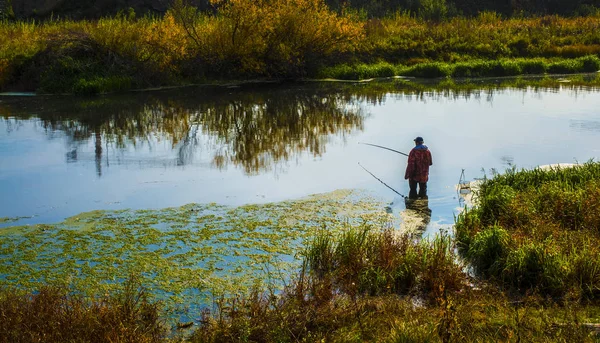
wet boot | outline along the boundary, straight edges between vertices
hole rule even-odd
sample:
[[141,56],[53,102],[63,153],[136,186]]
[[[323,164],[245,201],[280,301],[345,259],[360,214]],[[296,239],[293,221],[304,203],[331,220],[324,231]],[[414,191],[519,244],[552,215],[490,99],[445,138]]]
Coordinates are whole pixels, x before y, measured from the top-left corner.
[[418,197],[421,199],[428,199],[427,192],[427,183],[425,182],[420,182],[419,185],[419,190]]
[[416,199],[418,198],[417,189],[417,184],[419,184],[415,181],[409,180],[409,187],[410,189],[408,197],[410,199]]

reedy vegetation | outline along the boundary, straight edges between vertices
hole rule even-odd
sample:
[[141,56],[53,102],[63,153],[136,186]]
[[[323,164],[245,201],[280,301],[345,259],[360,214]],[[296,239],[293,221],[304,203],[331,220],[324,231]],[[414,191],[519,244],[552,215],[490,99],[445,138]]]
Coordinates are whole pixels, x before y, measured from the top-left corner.
[[136,18],[133,14],[91,21],[54,20],[43,22],[0,22],[0,88],[85,93],[91,93],[224,79],[322,77],[357,78],[398,75],[429,77],[471,77],[527,74],[588,72],[600,69],[600,22],[596,16],[569,18],[555,17],[502,19],[498,14],[485,12],[474,18],[456,18],[436,23],[401,13],[381,19],[363,19],[349,11],[333,12],[320,0],[233,0],[218,5],[217,15],[202,13],[178,0],[163,17]]
[[[444,232],[430,240],[418,241],[390,230],[363,226],[334,235],[326,231],[321,231],[305,249],[303,267],[287,284],[284,289],[256,289],[249,294],[214,298],[214,311],[205,310],[198,322],[199,326],[187,340],[191,342],[295,342],[299,341],[364,342],[479,342],[483,341],[572,342],[597,342],[585,323],[598,316],[599,307],[564,296],[557,301],[545,298],[549,290],[542,276],[539,284],[529,288],[533,295],[513,297],[490,283],[482,283],[468,276],[456,252],[453,238]],[[0,292],[0,316],[14,318],[0,324],[0,337],[13,337],[24,330],[31,330],[31,339],[24,337],[21,342],[31,342],[42,333],[50,342],[65,341],[73,330],[80,341],[149,341],[169,341],[156,314],[157,306],[146,303],[143,291],[137,284],[128,282],[124,293],[116,298],[84,303],[75,296],[55,291],[42,290],[39,295],[15,296],[13,289]],[[556,180],[571,185],[597,178],[598,166],[587,165],[589,169],[557,176],[536,172],[523,178],[510,173],[505,179],[494,179],[483,188],[484,192],[495,184],[503,185],[507,182],[515,185]],[[489,249],[483,256],[492,257],[487,260],[475,253],[468,256],[480,272],[481,266],[501,261],[502,249]],[[529,260],[527,265],[535,270],[545,270],[545,260]],[[42,322],[24,320],[32,312],[43,311]],[[551,274],[554,280],[569,282],[571,275]],[[486,242],[503,241],[502,235],[488,234]],[[457,232],[459,242],[464,242],[464,222]],[[88,338],[99,329],[107,339]],[[471,247],[477,247],[480,234],[476,234]],[[475,210],[461,217],[460,221],[470,217]],[[523,280],[521,275],[513,274],[515,280]],[[105,313],[116,320],[107,322]],[[581,249],[593,249],[585,244]],[[64,323],[72,323],[74,330]],[[581,266],[590,266],[581,261]]]
[[[587,322],[597,320],[600,283],[599,231],[600,163],[589,162],[577,168],[523,171],[513,169],[484,182],[478,195],[478,207],[464,212],[457,219],[455,235],[459,250],[474,269],[478,278],[470,278],[461,267],[451,237],[442,234],[431,241],[415,242],[407,236],[397,236],[393,232],[366,228],[345,232],[336,237],[323,233],[315,238],[305,252],[305,267],[282,294],[254,292],[252,296],[220,305],[214,315],[206,314],[199,329],[192,338],[192,342],[225,342],[239,340],[268,342],[291,341],[345,341],[440,342],[521,341],[536,342],[597,341],[598,337],[590,333]],[[419,299],[423,305],[414,306],[415,299]]]
[[398,236],[392,231],[363,228],[351,230],[335,237],[322,233],[308,246],[303,269],[282,293],[254,291],[250,296],[217,302],[216,312],[204,314],[199,329],[190,337],[190,342],[222,342],[245,341],[268,342],[320,341],[343,342],[383,341],[398,342],[470,342],[493,341],[561,342],[568,341],[593,342],[594,338],[583,322],[595,316],[597,308],[570,302],[553,303],[536,296],[519,297],[516,301],[493,287],[480,283],[476,289],[468,285],[469,278],[457,261],[452,238],[444,233],[430,241],[416,242],[408,236]]
[[459,215],[456,224],[456,237],[458,246],[475,268],[479,275],[509,289],[524,293],[533,291],[549,297],[580,299],[597,303],[600,296],[600,216],[598,210],[600,206],[600,163],[589,162],[578,167],[565,169],[518,171],[512,169],[485,182],[478,195],[478,206]]
[[45,287],[32,294],[25,293],[21,290],[4,287],[0,288],[0,341],[17,343],[38,342],[137,342],[142,343],[163,342],[167,332],[161,317],[161,309],[158,304],[149,302],[147,292],[133,277],[122,284],[122,289],[117,293],[109,294],[93,299],[74,294],[66,289],[54,287]]

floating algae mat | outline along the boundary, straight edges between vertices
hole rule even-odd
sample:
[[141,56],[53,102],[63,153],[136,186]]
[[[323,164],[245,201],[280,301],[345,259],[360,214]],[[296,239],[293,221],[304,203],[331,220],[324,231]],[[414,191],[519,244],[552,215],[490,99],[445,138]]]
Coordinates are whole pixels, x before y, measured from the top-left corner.
[[296,200],[276,203],[231,207],[214,204],[191,204],[176,208],[152,210],[96,211],[81,214],[58,224],[8,227],[0,229],[0,284],[14,285],[27,289],[35,289],[42,284],[56,284],[96,294],[104,294],[132,275],[140,277],[142,282],[153,294],[170,303],[203,303],[209,295],[237,293],[267,280],[277,278],[300,265],[303,244],[319,230],[327,230],[334,233],[359,225],[372,225],[376,227],[393,224],[394,218],[384,211],[382,202],[369,194],[357,191],[343,190]]

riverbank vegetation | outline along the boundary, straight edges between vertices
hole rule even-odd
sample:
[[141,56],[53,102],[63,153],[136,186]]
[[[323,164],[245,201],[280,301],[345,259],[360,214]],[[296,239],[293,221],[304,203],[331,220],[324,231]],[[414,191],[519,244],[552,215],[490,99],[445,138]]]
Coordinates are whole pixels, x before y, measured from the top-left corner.
[[17,343],[36,342],[58,343],[63,342],[138,342],[142,343],[163,342],[167,332],[164,325],[159,304],[150,302],[146,291],[133,277],[124,282],[120,291],[110,294],[106,294],[94,299],[87,298],[73,293],[66,289],[48,286],[44,287],[33,293],[28,293],[15,288],[0,287],[0,341]]
[[523,171],[513,169],[484,182],[477,196],[477,207],[464,212],[457,218],[455,237],[442,234],[431,240],[418,242],[385,230],[353,230],[334,236],[322,233],[306,249],[304,267],[295,280],[282,294],[256,293],[231,307],[220,307],[216,316],[206,316],[192,338],[193,342],[214,342],[241,339],[266,342],[307,340],[312,341],[469,342],[492,341],[563,342],[567,341],[594,342],[600,339],[598,329],[600,274],[598,219],[600,164],[591,162],[573,168]]
[[[431,240],[415,241],[409,236],[402,236],[390,230],[364,226],[334,235],[322,231],[305,249],[303,268],[278,292],[276,288],[256,289],[248,293],[215,297],[211,311],[208,307],[194,321],[196,325],[190,334],[167,334],[168,328],[158,315],[159,304],[147,302],[143,288],[131,280],[125,283],[124,291],[92,301],[46,288],[33,295],[15,295],[15,291],[5,289],[0,292],[0,314],[12,317],[0,325],[0,337],[21,337],[20,342],[32,342],[40,335],[45,335],[47,342],[61,342],[78,332],[80,341],[143,342],[162,342],[179,341],[183,338],[188,342],[322,342],[479,342],[483,341],[528,342],[597,342],[595,321],[600,313],[600,308],[592,303],[568,299],[554,300],[537,292],[521,295],[506,292],[492,284],[469,276],[456,251],[453,238],[444,232]],[[104,339],[90,339],[90,332],[99,332]],[[41,312],[34,320],[26,320],[28,313]],[[175,325],[179,329],[189,327],[193,322]],[[14,336],[29,331],[29,337]],[[68,331],[72,324],[77,330]]]
[[342,78],[351,79],[398,75],[422,77],[471,77],[593,72],[600,70],[600,20],[593,10],[585,17],[505,17],[493,12],[482,12],[472,17],[457,16],[441,20],[433,20],[415,12],[407,11],[372,19],[351,9],[334,11],[321,0],[233,0],[218,6],[216,13],[201,12],[177,0],[163,17],[136,17],[134,12],[124,12],[115,17],[91,21],[49,20],[42,22],[0,22],[0,90],[35,90],[52,93],[99,93],[138,88],[229,80],[254,79]]
[[459,216],[456,225],[456,236],[458,245],[479,275],[503,287],[523,293],[536,290],[545,296],[561,298],[570,297],[587,301],[597,301],[600,296],[600,214],[598,210],[600,206],[600,163],[587,163],[574,168],[547,170],[538,169],[525,172],[510,170],[484,183],[479,195],[479,204],[477,208],[463,213]]
[[[16,288],[1,288],[0,294],[0,338],[19,338],[19,342],[32,342],[43,336],[47,342],[63,341],[75,334],[82,341],[96,341],[89,336],[96,332],[107,341],[168,342],[176,337],[191,342],[291,342],[300,341],[365,342],[479,342],[483,341],[530,342],[598,342],[600,338],[600,261],[599,242],[600,163],[590,162],[571,168],[534,169],[529,171],[512,169],[485,180],[477,193],[477,206],[461,213],[457,218],[454,232],[441,231],[437,236],[420,240],[374,223],[365,223],[342,230],[317,230],[300,250],[303,262],[293,273],[271,270],[266,277],[272,281],[247,289],[215,294],[212,307],[207,307],[190,322],[169,325],[160,303],[149,301],[143,285],[132,279],[124,283],[121,290],[101,296],[84,297],[73,288],[44,288],[29,294]],[[176,328],[188,327],[193,323],[197,324],[187,333],[167,334]]]

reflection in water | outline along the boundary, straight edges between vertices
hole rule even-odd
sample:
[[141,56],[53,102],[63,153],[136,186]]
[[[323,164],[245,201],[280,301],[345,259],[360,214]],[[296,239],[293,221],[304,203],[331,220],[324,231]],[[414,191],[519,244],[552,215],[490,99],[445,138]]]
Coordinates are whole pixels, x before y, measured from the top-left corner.
[[500,157],[501,160],[503,165],[505,165],[509,167],[512,167],[514,164],[514,158],[513,156],[505,155]]
[[[248,175],[255,175],[275,168],[306,153],[320,157],[333,134],[344,138],[353,131],[362,130],[367,115],[361,106],[384,103],[390,96],[409,101],[438,101],[442,99],[473,99],[492,103],[496,94],[515,90],[496,85],[456,85],[448,87],[395,81],[390,83],[335,85],[282,86],[248,89],[214,89],[202,88],[150,93],[132,93],[124,95],[87,98],[60,97],[17,99],[4,98],[0,103],[0,113],[6,120],[6,130],[18,130],[22,119],[38,117],[49,138],[66,137],[68,146],[65,155],[67,163],[76,163],[81,160],[89,161],[92,157],[84,152],[90,142],[94,149],[93,159],[98,177],[112,163],[122,164],[131,163],[161,166],[171,165],[183,166],[199,162],[201,154],[213,167],[224,170],[232,165],[241,169]],[[572,122],[571,126],[583,130],[597,130],[597,123]],[[127,149],[148,148],[150,156],[137,153],[133,157],[123,158]],[[552,91],[546,87],[532,88],[522,88],[523,93]],[[504,164],[513,165],[513,156],[506,155],[503,159]],[[160,144],[167,150],[165,154],[156,153]],[[579,88],[572,86],[572,92],[578,92]]]
[[592,132],[599,132],[600,130],[600,123],[599,121],[587,120],[570,120],[570,125],[569,123],[570,128],[583,132],[587,131]]
[[[0,112],[9,123],[13,117],[29,117],[32,112],[40,119],[46,132],[64,132],[68,140],[69,148],[65,155],[68,163],[73,163],[84,157],[77,151],[91,140],[94,144],[94,159],[98,176],[102,176],[102,168],[110,163],[107,154],[110,146],[122,150],[146,145],[150,150],[158,143],[168,141],[175,156],[174,160],[168,163],[180,166],[191,164],[198,152],[204,149],[212,153],[212,166],[222,170],[231,165],[242,168],[246,174],[253,175],[270,170],[279,163],[283,163],[304,152],[317,156],[323,155],[331,135],[345,136],[354,130],[362,130],[365,116],[357,102],[338,92],[321,93],[314,89],[287,90],[267,92],[239,91],[233,93],[205,94],[200,97],[169,96],[163,99],[157,94],[133,101],[129,100],[103,98],[69,103],[61,101],[51,101],[52,112],[26,108],[24,115],[13,113],[9,104],[0,108]],[[165,164],[164,160],[154,158],[143,163]]]
[[432,210],[429,207],[429,203],[428,199],[413,199],[405,198],[405,204],[407,212],[407,217],[413,219],[412,223],[416,232],[420,235],[425,230],[431,219]]

